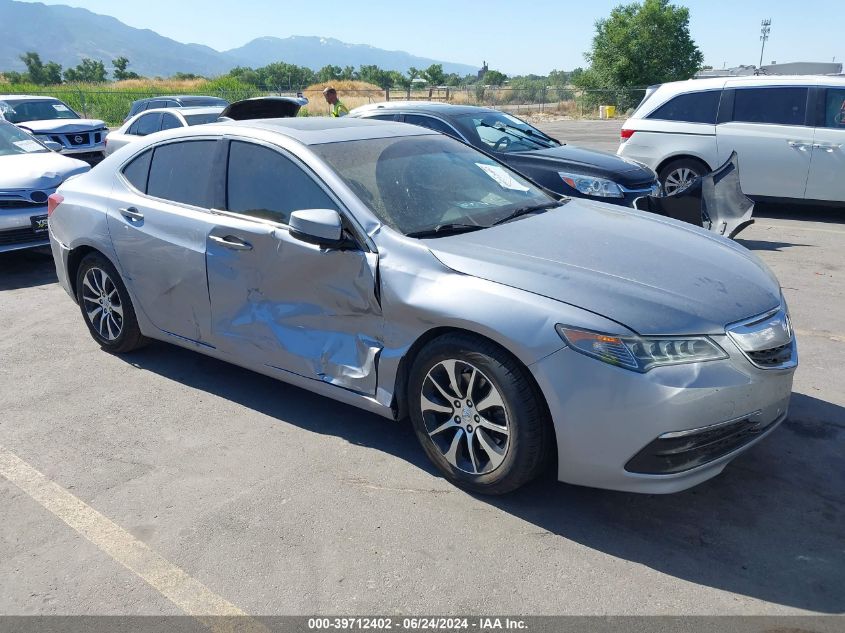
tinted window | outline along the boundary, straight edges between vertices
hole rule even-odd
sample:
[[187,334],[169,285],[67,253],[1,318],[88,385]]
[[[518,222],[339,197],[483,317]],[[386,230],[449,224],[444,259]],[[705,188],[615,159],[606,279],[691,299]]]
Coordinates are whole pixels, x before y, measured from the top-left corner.
[[715,90],[685,94],[677,96],[661,106],[646,118],[653,119],[699,123],[715,124],[721,91]]
[[227,210],[287,224],[291,211],[309,209],[337,209],[336,205],[308,174],[294,162],[269,148],[242,142],[232,142],[230,146],[227,185]]
[[181,107],[180,103],[174,100],[168,100],[164,101],[164,107]]
[[220,115],[219,111],[210,113],[202,114],[189,114],[183,115],[187,123],[190,126],[209,123],[217,121]]
[[123,168],[123,176],[137,189],[142,192],[146,192],[147,181],[152,154],[152,150],[147,150],[135,158]]
[[153,100],[148,103],[146,108],[147,110],[161,108],[165,106],[165,101],[161,100]]
[[808,89],[793,87],[770,87],[766,88],[737,89],[735,93],[733,121],[790,125],[805,125],[805,118]]
[[456,132],[451,127],[439,120],[435,118],[427,116],[412,114],[406,114],[403,120],[407,123],[424,127],[452,136],[457,136]]
[[826,91],[825,104],[825,110],[823,126],[829,128],[845,129],[845,89],[835,89],[829,88]]
[[156,147],[150,170],[147,193],[152,196],[208,209],[212,206],[210,184],[216,141],[210,140],[176,142]]
[[175,115],[168,113],[162,113],[162,120],[160,129],[165,130],[177,128],[182,127],[182,123]]
[[394,121],[396,115],[392,114],[378,114],[380,115],[367,116],[366,118],[368,119],[388,121]]
[[140,116],[130,127],[127,134],[133,135],[144,136],[159,131],[161,117],[161,113],[151,113]]

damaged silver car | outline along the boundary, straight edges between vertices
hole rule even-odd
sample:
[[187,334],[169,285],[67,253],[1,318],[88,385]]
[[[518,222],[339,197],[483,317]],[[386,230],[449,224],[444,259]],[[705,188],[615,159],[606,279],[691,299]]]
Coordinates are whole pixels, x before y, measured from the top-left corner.
[[663,493],[686,489],[719,473],[727,462],[773,431],[786,416],[798,354],[788,311],[775,276],[750,251],[689,224],[600,202],[554,197],[496,160],[450,137],[398,123],[349,119],[299,118],[220,123],[153,134],[112,154],[99,168],[64,185],[50,200],[50,240],[60,283],[77,303],[92,337],[107,351],[124,354],[155,338],[213,356],[390,418],[409,418],[429,458],[450,481],[473,491],[501,494],[521,486],[554,462],[561,481],[613,489]]

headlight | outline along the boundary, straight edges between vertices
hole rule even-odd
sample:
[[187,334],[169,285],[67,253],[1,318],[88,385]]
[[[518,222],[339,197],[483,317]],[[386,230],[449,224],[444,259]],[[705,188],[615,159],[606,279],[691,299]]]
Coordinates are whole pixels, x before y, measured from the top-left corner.
[[679,337],[639,337],[635,336],[623,337],[571,328],[558,323],[556,330],[566,343],[574,350],[612,365],[643,373],[657,366],[671,365],[724,359],[729,357],[719,346],[706,336]]
[[567,172],[558,172],[560,176],[566,184],[583,194],[598,197],[608,197],[619,198],[623,197],[623,193],[619,185],[611,180],[602,178],[569,173]]

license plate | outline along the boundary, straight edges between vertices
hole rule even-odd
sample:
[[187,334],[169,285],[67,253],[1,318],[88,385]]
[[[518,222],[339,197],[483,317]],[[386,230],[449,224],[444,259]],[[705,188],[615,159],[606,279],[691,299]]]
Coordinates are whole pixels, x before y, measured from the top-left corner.
[[31,222],[32,230],[36,233],[45,233],[48,229],[48,216],[46,215],[31,216]]

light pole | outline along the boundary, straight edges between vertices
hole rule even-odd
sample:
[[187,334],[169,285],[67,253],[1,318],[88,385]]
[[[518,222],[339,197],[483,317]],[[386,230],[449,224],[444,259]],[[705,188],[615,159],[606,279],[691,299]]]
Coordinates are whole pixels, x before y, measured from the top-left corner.
[[762,43],[761,46],[760,62],[758,68],[762,67],[763,63],[763,57],[766,41],[768,40],[771,29],[771,19],[763,19],[761,23],[761,34],[760,39]]

